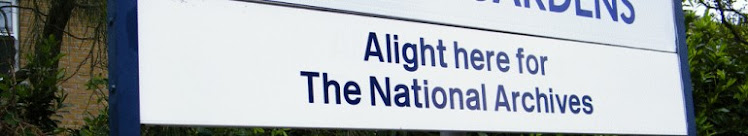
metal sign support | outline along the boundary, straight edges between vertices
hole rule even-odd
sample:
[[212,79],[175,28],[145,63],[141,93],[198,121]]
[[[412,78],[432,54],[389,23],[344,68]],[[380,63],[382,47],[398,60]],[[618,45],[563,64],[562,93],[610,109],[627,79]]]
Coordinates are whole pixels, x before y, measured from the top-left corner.
[[108,43],[109,65],[109,115],[110,135],[117,136],[127,136],[140,135],[139,93],[138,64],[138,33],[137,10],[137,0],[108,0],[108,32],[109,38]]

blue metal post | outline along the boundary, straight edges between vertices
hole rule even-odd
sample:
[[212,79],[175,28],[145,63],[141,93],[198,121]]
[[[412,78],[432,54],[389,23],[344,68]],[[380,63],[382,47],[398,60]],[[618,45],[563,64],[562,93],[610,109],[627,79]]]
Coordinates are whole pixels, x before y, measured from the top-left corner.
[[675,43],[677,44],[676,52],[677,51],[679,57],[683,91],[685,104],[686,114],[687,131],[689,136],[696,136],[697,134],[695,121],[694,108],[693,100],[692,87],[688,57],[688,46],[686,42],[685,26],[683,10],[682,9],[682,0],[673,0],[674,20],[676,28],[675,35],[676,35],[676,39]]
[[108,33],[109,37],[108,42],[109,64],[109,115],[110,135],[117,136],[125,136],[140,135],[139,95],[138,66],[138,39],[137,8],[137,0],[108,0]]

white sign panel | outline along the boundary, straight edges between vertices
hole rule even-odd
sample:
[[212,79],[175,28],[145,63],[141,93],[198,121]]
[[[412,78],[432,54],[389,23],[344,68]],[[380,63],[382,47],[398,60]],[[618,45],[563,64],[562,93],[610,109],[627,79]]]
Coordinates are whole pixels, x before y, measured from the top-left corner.
[[559,38],[576,40],[671,52],[675,52],[674,36],[675,30],[671,0],[272,0],[277,1],[350,11],[405,18],[488,29]]
[[139,48],[140,110],[141,123],[149,124],[333,128],[536,132],[641,134],[676,135],[686,134],[686,121],[677,55],[673,53],[593,44],[420,23],[238,1],[164,0],[138,1]]

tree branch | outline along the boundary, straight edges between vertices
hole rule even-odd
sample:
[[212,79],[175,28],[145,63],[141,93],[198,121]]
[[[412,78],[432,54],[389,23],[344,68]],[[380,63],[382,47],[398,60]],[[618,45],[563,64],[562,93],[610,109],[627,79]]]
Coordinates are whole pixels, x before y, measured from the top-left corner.
[[[732,33],[735,40],[745,45],[748,45],[748,41],[746,41],[740,33],[741,32],[738,32],[731,22],[728,22],[726,17],[725,16],[725,8],[723,3],[718,0],[714,0],[717,4],[717,8],[720,13],[720,19],[723,25]],[[740,14],[739,12],[738,14]]]

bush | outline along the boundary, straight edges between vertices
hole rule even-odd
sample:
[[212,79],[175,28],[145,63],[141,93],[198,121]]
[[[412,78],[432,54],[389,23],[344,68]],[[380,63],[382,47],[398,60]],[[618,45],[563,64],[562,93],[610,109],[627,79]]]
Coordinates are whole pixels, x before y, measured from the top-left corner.
[[[748,69],[748,45],[742,43],[733,39],[734,35],[730,31],[725,25],[713,20],[714,17],[707,12],[701,17],[697,16],[694,12],[686,11],[687,41],[689,47],[689,60],[691,77],[693,88],[694,103],[696,120],[699,135],[748,135],[748,106],[745,101],[748,100],[748,82],[746,73]],[[746,24],[739,25],[745,29]]]
[[[52,134],[57,127],[58,120],[53,120],[52,118],[59,109],[64,108],[62,103],[65,99],[66,95],[58,85],[64,75],[57,67],[57,61],[64,55],[49,56],[50,47],[58,41],[51,37],[43,41],[38,49],[41,53],[26,56],[28,65],[17,72],[10,75],[0,74],[0,112],[1,119],[0,124],[0,135],[45,135]],[[47,55],[46,59],[35,59],[34,55]]]

